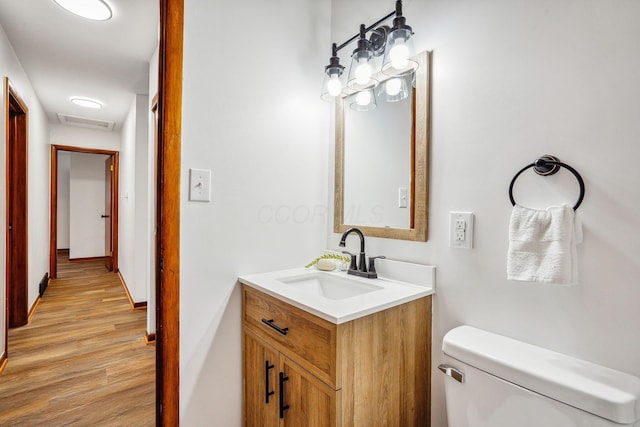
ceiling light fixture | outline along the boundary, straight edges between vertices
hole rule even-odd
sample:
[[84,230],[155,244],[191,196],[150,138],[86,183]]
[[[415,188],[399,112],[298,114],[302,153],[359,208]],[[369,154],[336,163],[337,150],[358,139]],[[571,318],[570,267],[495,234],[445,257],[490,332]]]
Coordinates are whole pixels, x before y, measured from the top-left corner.
[[98,21],[105,21],[111,19],[113,15],[111,7],[103,0],[54,0],[55,3],[66,10],[72,13],[87,19]]
[[86,108],[98,109],[103,107],[103,104],[99,101],[83,97],[72,97],[71,96],[70,101],[75,104]]
[[[321,98],[326,101],[336,97],[352,96],[350,104],[351,108],[361,111],[367,111],[375,108],[375,95],[388,102],[397,102],[409,96],[414,74],[419,65],[414,58],[412,36],[412,28],[408,26],[402,12],[402,0],[395,0],[395,10],[368,27],[362,24],[358,33],[340,45],[332,44],[332,54],[329,65],[325,66],[324,80]],[[351,55],[352,61],[346,85],[343,80],[344,68],[339,62],[338,52],[357,39],[357,46]],[[392,27],[381,24],[395,16]],[[376,58],[384,55],[381,67],[376,65]],[[371,95],[373,98],[372,102],[364,103]],[[370,32],[369,40],[365,35]],[[378,88],[380,82],[384,88]],[[361,91],[367,93],[358,96]]]

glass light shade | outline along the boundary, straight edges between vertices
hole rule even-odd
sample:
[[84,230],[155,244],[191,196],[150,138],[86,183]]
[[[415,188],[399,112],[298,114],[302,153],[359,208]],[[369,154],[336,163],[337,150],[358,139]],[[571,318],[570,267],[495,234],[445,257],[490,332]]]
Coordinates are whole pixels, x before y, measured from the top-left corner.
[[352,56],[352,60],[347,83],[348,87],[354,90],[359,90],[368,89],[376,86],[378,82],[374,77],[376,66],[372,50],[365,50],[361,51],[355,50]]
[[331,73],[329,69],[324,76],[321,94],[321,100],[328,101],[335,97],[339,96],[342,94],[344,86],[344,74],[342,71],[338,72],[332,72]]
[[351,109],[358,111],[369,111],[375,109],[377,105],[376,99],[373,88],[367,89],[357,92],[350,96],[349,101],[349,105]]
[[402,76],[395,76],[388,79],[377,86],[376,92],[378,99],[388,102],[397,102],[406,99],[411,93],[413,77],[413,74],[409,74]]
[[110,6],[103,0],[54,0],[54,2],[66,10],[72,13],[87,19],[99,21],[105,21],[111,19],[113,15]]
[[400,76],[413,73],[418,68],[418,64],[414,57],[413,41],[411,37],[411,30],[407,28],[399,28],[391,31],[387,38],[383,62],[381,70],[384,74],[395,76]]

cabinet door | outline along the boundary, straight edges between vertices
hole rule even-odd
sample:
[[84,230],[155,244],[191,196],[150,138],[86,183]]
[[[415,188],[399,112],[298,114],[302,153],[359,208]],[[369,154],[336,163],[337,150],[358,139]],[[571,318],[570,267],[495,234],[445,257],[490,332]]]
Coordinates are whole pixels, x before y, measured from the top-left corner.
[[244,350],[244,364],[243,368],[244,378],[244,427],[277,427],[279,422],[278,377],[278,352],[247,330],[243,328]]
[[283,411],[283,417],[280,421],[280,427],[337,427],[341,425],[339,419],[340,413],[339,409],[341,391],[336,391],[313,376],[307,371],[280,354],[280,370],[286,379],[282,382],[283,401],[278,404],[289,407]]

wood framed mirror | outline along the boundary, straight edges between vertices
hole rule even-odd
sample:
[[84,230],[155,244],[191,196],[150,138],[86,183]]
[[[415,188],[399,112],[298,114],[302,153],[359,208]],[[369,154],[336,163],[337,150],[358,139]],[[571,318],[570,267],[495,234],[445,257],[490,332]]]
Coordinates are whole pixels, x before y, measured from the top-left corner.
[[404,101],[389,103],[380,102],[374,111],[349,111],[349,98],[335,98],[335,171],[334,194],[334,232],[341,233],[352,227],[357,227],[367,236],[416,241],[427,241],[428,233],[429,160],[430,144],[430,86],[431,52],[422,52],[416,56],[419,67],[416,71],[410,96]]

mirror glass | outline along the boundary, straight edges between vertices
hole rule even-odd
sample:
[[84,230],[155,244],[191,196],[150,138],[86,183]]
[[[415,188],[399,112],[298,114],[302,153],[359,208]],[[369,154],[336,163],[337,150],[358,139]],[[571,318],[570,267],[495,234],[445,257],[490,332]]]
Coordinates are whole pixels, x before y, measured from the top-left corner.
[[[398,102],[379,102],[377,107],[371,111],[356,111],[350,108],[344,108],[344,152],[343,197],[344,202],[343,223],[380,227],[410,229],[410,215],[411,157],[412,95],[403,100]],[[378,174],[372,171],[385,171]]]
[[334,232],[342,232],[353,225],[360,228],[365,235],[410,240],[427,241],[428,158],[429,144],[429,52],[424,52],[416,56],[419,64],[410,96],[401,101],[393,102],[378,101],[376,109],[369,111],[356,111],[349,108],[349,99],[336,99],[336,150]]

